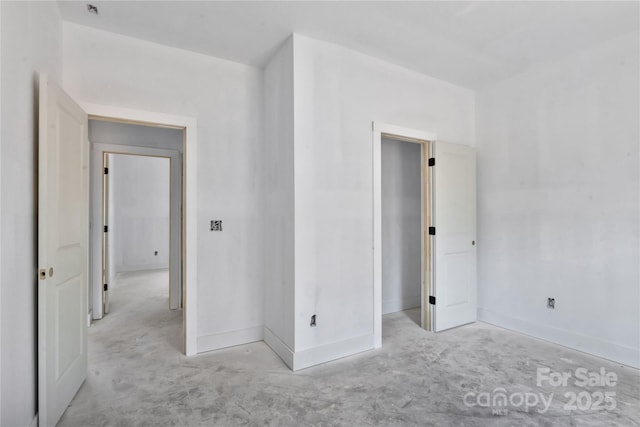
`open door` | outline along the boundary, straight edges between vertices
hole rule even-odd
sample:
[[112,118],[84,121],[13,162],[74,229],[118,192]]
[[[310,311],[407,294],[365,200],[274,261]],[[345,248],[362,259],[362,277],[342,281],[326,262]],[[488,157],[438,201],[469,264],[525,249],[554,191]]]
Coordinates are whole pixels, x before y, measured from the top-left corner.
[[110,288],[111,284],[110,251],[110,233],[109,224],[110,202],[110,186],[109,163],[110,153],[103,153],[103,166],[104,170],[103,177],[103,225],[102,269],[102,273],[103,315],[109,314],[110,309]]
[[435,159],[432,175],[433,218],[431,223],[436,226],[433,238],[433,273],[434,279],[431,303],[434,310],[434,325],[433,330],[437,332],[476,321],[477,316],[476,249],[476,183],[475,152],[471,147],[437,141],[433,143],[433,155]]
[[421,327],[428,331],[432,331],[433,325],[433,317],[432,306],[429,302],[429,296],[431,293],[433,278],[432,267],[433,269],[432,242],[429,233],[430,224],[432,224],[432,178],[429,164],[431,155],[431,150],[432,142],[426,140],[421,146],[421,205],[422,209],[421,216],[421,287]]
[[89,158],[88,127],[88,115],[46,75],[41,75],[39,95],[39,129],[38,252],[38,378],[39,426],[55,426],[86,377],[87,367],[87,319],[89,200],[88,162]]

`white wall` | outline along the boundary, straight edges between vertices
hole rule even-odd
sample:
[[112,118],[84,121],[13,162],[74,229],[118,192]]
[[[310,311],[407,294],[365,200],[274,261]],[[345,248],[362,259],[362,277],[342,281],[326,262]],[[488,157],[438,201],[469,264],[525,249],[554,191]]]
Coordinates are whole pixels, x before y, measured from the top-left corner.
[[[479,310],[480,319],[630,365],[640,367],[639,180],[639,34],[635,32],[481,90],[477,95]],[[556,298],[556,310],[546,309],[546,297]]]
[[399,141],[383,137],[381,148],[382,204],[382,313],[386,314],[421,306],[421,228],[422,203],[421,166],[421,145],[415,143]]
[[183,129],[163,128],[138,124],[122,123],[110,121],[89,119],[89,141],[93,144],[99,143],[106,144],[134,146],[172,150],[182,152],[183,150]]
[[[372,120],[437,133],[439,140],[474,145],[474,95],[472,91],[435,79],[335,45],[296,35],[294,39],[295,163],[295,351],[302,352],[299,366],[316,363],[373,347],[373,309]],[[312,314],[317,314],[317,326],[311,329],[309,322]]]
[[109,161],[109,173],[113,178],[113,184],[110,188],[110,207],[114,212],[113,222],[109,224],[111,234],[115,235],[114,248],[115,273],[155,269],[169,269],[170,201],[169,159],[164,158],[111,154]]
[[262,255],[265,263],[264,285],[265,289],[265,315],[264,320],[266,340],[285,360],[294,348],[294,205],[293,156],[294,151],[293,58],[293,39],[289,38],[274,56],[264,70],[265,152],[264,160],[265,168],[265,196],[263,213],[265,217],[264,227],[266,234]]
[[2,131],[0,144],[2,211],[0,230],[2,237],[0,252],[2,268],[0,281],[2,297],[1,320],[1,413],[0,426],[29,426],[36,413],[36,380],[37,258],[36,202],[37,198],[37,71],[49,73],[53,80],[60,82],[62,72],[61,59],[61,21],[56,3],[47,2],[0,2],[1,16],[2,95],[1,100]]
[[[198,120],[198,215],[200,235],[198,242],[198,350],[203,351],[224,345],[238,344],[262,338],[263,313],[262,210],[263,177],[262,128],[262,74],[260,69],[64,22],[63,40],[64,88],[79,101],[194,117]],[[209,232],[209,222],[213,219],[223,220],[223,232]]]

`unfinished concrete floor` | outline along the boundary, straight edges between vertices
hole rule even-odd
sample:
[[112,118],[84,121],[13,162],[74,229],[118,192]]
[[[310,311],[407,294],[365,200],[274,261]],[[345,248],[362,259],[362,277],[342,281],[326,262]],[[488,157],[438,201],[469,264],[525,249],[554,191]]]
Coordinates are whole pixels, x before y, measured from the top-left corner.
[[[416,324],[417,310],[386,315],[383,321],[383,348],[293,373],[262,341],[187,358],[181,354],[181,313],[167,310],[167,272],[127,273],[117,284],[112,296],[112,313],[91,327],[89,335],[89,370],[87,379],[60,422],[59,426],[233,426],[237,425],[316,426],[417,425],[454,426],[640,426],[640,376],[637,370],[488,325],[479,323],[436,334],[424,332]],[[546,368],[554,372],[574,372],[578,367],[599,372],[600,367],[617,374],[617,386],[574,386],[575,376],[566,387],[536,386],[537,368]],[[564,409],[570,398],[564,393],[582,393],[581,404],[595,392],[615,392],[615,410]],[[499,393],[501,387],[513,403],[506,407],[472,407],[465,404],[484,403],[485,392],[491,397]],[[553,393],[549,409],[545,413],[542,401],[526,411],[518,396],[532,400],[541,393],[546,400]]]

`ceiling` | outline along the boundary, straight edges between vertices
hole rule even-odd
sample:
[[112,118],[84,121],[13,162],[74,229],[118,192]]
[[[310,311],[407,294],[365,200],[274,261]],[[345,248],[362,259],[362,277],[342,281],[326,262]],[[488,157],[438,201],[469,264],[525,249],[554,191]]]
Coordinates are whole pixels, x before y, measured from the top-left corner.
[[[236,1],[87,1],[80,2],[58,1],[63,20],[255,66],[263,66],[279,46],[293,32],[344,46],[455,84],[475,89],[509,77],[525,70],[557,59],[592,45],[638,29],[640,6],[638,2],[591,1],[586,2],[538,1],[506,2],[465,2],[341,1],[256,2]],[[99,15],[89,13],[86,6],[90,2],[98,7]]]

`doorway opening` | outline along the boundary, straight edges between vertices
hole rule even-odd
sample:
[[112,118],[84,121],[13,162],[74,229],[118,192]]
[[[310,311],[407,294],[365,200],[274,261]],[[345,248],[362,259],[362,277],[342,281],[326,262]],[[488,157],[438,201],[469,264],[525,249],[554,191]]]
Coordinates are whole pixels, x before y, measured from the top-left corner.
[[421,325],[425,330],[437,332],[474,322],[477,318],[476,178],[475,150],[468,145],[438,141],[435,134],[392,125],[373,122],[373,240],[374,348],[382,346],[383,278],[382,144],[384,139],[420,144],[421,192],[421,227],[420,231],[421,245]]
[[[195,118],[98,104],[84,103],[81,107],[95,123],[104,122],[115,124],[131,124],[163,129],[182,129],[182,154],[180,163],[182,170],[182,213],[182,238],[181,253],[183,293],[181,299],[183,303],[182,317],[183,351],[187,356],[198,354],[197,324],[198,316],[197,296],[198,292],[197,276],[198,248],[197,240],[198,220],[197,216],[198,208],[198,160],[197,122]],[[101,242],[101,236],[97,239],[93,236],[90,243],[92,253],[99,253]],[[93,189],[94,195],[99,189],[100,180],[93,177],[92,185],[98,185],[98,190]],[[92,173],[99,173],[99,164],[97,168],[92,168]],[[152,140],[147,147],[157,147]],[[92,222],[99,224],[100,220],[93,218]],[[94,150],[92,161],[97,156]],[[93,226],[92,233],[98,229]]]
[[[88,130],[92,150],[91,167],[91,214],[93,227],[91,233],[91,276],[89,290],[90,320],[100,320],[111,312],[113,292],[126,284],[129,297],[145,298],[130,290],[134,286],[147,286],[147,292],[161,293],[155,296],[169,300],[165,310],[181,310],[184,306],[184,236],[185,224],[183,212],[183,167],[185,132],[184,127],[129,122],[90,116]],[[156,282],[161,282],[160,287],[149,287],[144,272],[165,269],[165,274],[154,274]],[[186,335],[184,313],[178,313],[183,319],[182,335]],[[183,342],[179,334],[172,342]],[[185,346],[180,344],[180,351],[185,352]],[[119,302],[128,302],[120,297]]]
[[[103,151],[103,200],[102,291],[96,297],[102,297],[102,316],[111,313],[111,296],[116,291],[122,276],[133,276],[127,273],[141,273],[160,270],[167,273],[159,276],[160,280],[166,283],[164,295],[168,301],[169,309],[175,310],[181,308],[182,287],[180,269],[180,211],[179,198],[175,193],[179,191],[179,187],[171,191],[171,157],[111,153]],[[172,229],[177,231],[172,234]]]
[[[429,228],[431,224],[431,171],[429,165],[432,143],[436,138],[435,134],[381,123],[373,122],[373,169],[374,181],[373,196],[374,242],[373,247],[374,269],[374,347],[379,348],[382,344],[382,314],[419,307],[419,315],[413,312],[415,322],[426,330],[431,331],[433,316],[429,299],[432,283],[432,255]],[[385,159],[383,166],[383,150]]]
[[418,326],[422,326],[422,298],[423,266],[428,263],[423,262],[423,243],[422,239],[423,217],[423,204],[429,196],[428,187],[424,185],[421,166],[423,155],[423,143],[398,139],[383,133],[381,142],[382,236],[382,315],[401,312]]

